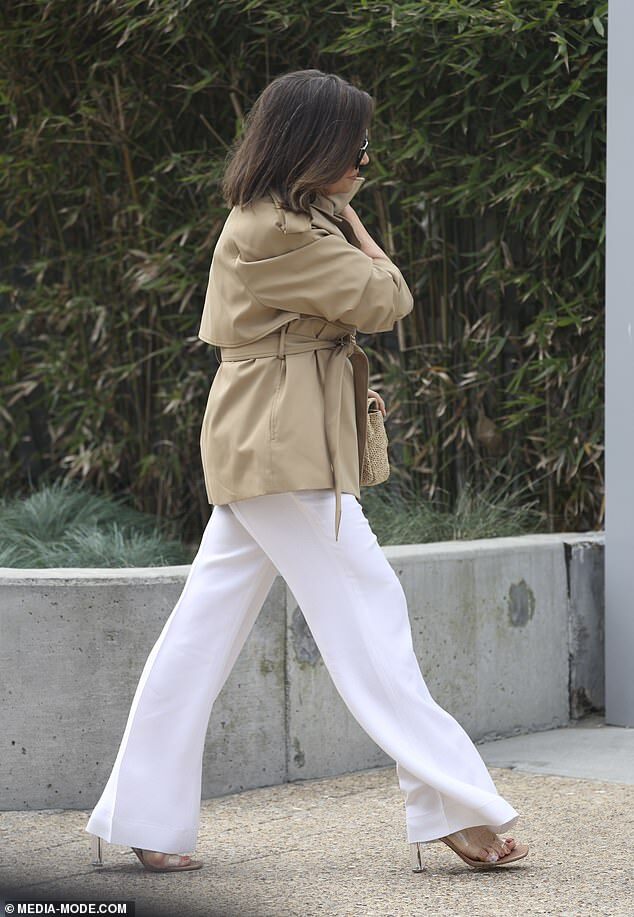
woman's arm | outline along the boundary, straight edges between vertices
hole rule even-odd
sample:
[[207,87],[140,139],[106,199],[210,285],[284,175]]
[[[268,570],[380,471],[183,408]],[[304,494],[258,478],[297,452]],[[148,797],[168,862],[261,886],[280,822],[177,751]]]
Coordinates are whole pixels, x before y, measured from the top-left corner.
[[252,297],[265,307],[323,317],[326,321],[348,323],[364,333],[391,331],[396,321],[408,314],[413,309],[413,297],[398,267],[376,246],[376,257],[370,256],[341,236],[323,228],[309,227],[301,231],[284,234],[279,229],[278,252],[268,257],[245,261],[238,240],[236,256],[231,261],[231,269],[241,280]]
[[371,237],[359,217],[349,203],[340,212],[340,216],[344,217],[351,225],[361,245],[361,250],[367,255],[372,258],[386,259],[390,260],[388,256]]
[[[371,258],[389,258],[372,238],[364,226],[362,222],[349,203],[347,204],[340,213],[351,225],[360,243],[362,251]],[[368,388],[368,398],[375,396],[379,409],[385,419],[387,413],[385,403],[383,397],[376,391]]]

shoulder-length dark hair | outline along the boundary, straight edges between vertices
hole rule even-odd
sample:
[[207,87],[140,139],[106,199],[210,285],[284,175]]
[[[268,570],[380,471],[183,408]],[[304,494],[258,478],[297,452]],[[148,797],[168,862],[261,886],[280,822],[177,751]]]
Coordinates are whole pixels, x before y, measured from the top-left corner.
[[354,164],[374,112],[375,102],[368,93],[355,87],[339,76],[314,69],[307,69],[282,74],[269,83],[259,96],[246,116],[244,130],[229,152],[222,184],[222,191],[227,207],[245,206],[272,190],[288,210],[309,213],[309,204],[323,188],[338,181]]

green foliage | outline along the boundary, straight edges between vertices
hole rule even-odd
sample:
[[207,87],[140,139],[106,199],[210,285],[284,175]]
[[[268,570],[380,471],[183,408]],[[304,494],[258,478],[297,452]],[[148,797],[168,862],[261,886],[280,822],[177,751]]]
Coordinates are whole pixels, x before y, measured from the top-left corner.
[[410,486],[393,486],[388,480],[383,487],[366,488],[362,492],[363,509],[381,545],[417,544],[448,541],[506,537],[543,531],[545,514],[536,508],[537,499],[528,500],[526,490],[515,482],[502,482],[492,479],[483,490],[478,490],[468,481],[455,502],[447,498],[433,502],[422,500]]
[[607,26],[606,2],[444,0],[307,4],[302,0],[95,0],[77,5],[66,0],[17,0],[1,24],[4,149],[0,157],[0,187],[5,204],[0,225],[0,256],[5,269],[0,292],[0,433],[6,446],[0,459],[0,489],[13,492],[49,473],[88,481],[104,493],[128,491],[137,509],[181,521],[188,540],[196,541],[209,514],[199,455],[200,422],[216,365],[214,351],[196,338],[213,246],[227,214],[218,190],[227,151],[250,106],[266,83],[280,72],[311,67],[338,72],[377,98],[366,185],[355,206],[371,231],[400,265],[416,296],[415,312],[394,333],[360,340],[373,362],[372,388],[380,388],[388,408],[396,480],[426,503],[444,492],[457,502],[467,483],[484,490],[491,481],[521,479],[539,500],[549,530],[590,529],[603,521],[603,276]]
[[155,518],[128,507],[120,500],[104,497],[72,482],[56,482],[28,495],[27,499],[17,498],[0,500],[0,566],[18,568],[63,567],[133,567],[189,564],[193,558],[191,550],[179,542],[169,539],[165,525],[158,524]]

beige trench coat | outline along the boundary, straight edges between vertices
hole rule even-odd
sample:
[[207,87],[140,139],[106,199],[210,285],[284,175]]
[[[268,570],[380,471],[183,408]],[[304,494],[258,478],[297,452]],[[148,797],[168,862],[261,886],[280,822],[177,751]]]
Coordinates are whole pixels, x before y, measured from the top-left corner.
[[339,532],[342,491],[359,497],[367,420],[368,360],[356,341],[355,332],[386,332],[413,309],[413,297],[398,267],[389,259],[373,260],[364,254],[349,222],[338,215],[366,180],[359,175],[350,191],[316,197],[309,216],[285,210],[275,194],[260,198],[249,208],[232,207],[213,252],[199,335],[206,342],[220,348],[221,362],[211,385],[200,435],[201,456],[208,501],[217,505],[265,494],[307,489],[335,488],[335,538]]

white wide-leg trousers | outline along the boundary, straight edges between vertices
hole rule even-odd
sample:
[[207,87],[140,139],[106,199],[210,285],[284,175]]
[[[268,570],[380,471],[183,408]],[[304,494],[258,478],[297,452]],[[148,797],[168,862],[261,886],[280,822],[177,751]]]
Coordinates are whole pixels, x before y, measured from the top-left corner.
[[480,754],[460,724],[431,698],[414,652],[405,594],[354,494],[343,493],[339,541],[334,541],[334,490],[306,490],[260,496],[214,507],[181,595],[144,665],[112,772],[84,830],[114,843],[173,853],[195,850],[199,825],[204,744],[212,707],[234,664],[279,571],[299,604],[337,690],[353,716],[376,743],[395,761],[399,786],[404,794],[407,841],[429,841],[469,826],[486,825],[496,832],[508,831],[520,815],[498,792]]

